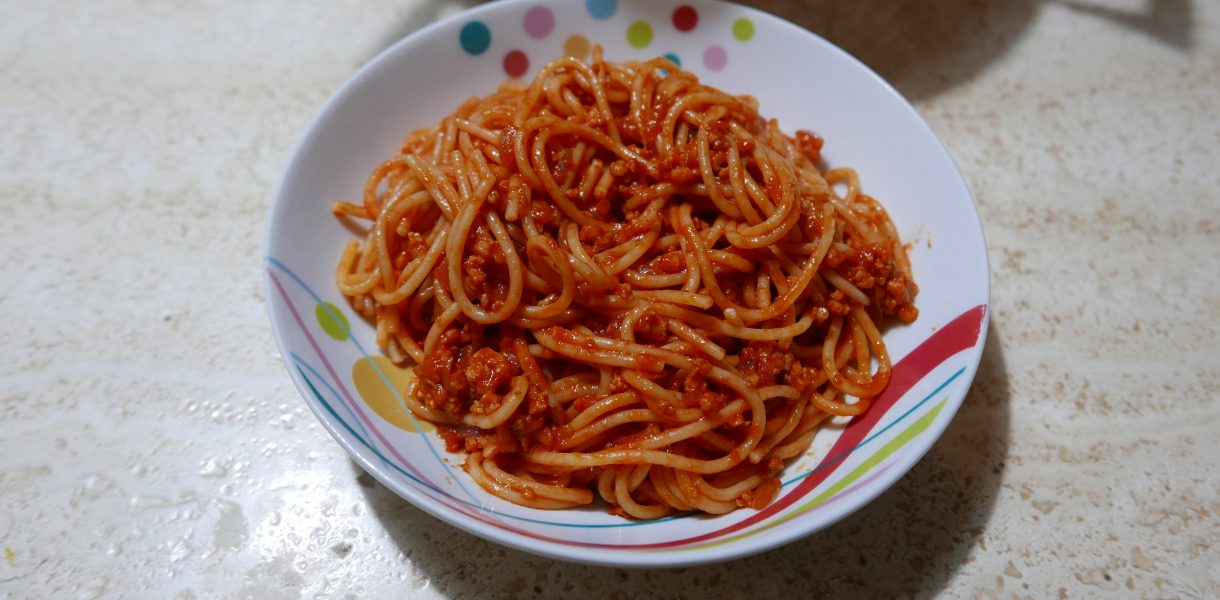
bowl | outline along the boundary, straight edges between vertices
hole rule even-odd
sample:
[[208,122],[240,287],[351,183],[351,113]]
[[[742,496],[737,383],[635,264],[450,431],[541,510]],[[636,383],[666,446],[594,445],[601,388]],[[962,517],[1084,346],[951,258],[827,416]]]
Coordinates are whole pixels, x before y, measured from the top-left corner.
[[[988,319],[989,269],[981,224],[968,189],[944,147],[910,105],[882,79],[840,49],[806,30],[757,10],[711,0],[577,1],[501,0],[448,17],[402,39],[358,70],[328,101],[295,148],[271,208],[263,265],[272,330],[291,376],[315,415],[355,461],[391,490],[438,519],[493,542],[556,559],[628,567],[674,567],[726,560],[770,549],[818,531],[867,504],[905,474],[941,436],[967,393],[981,356]],[[394,152],[406,132],[435,123],[468,97],[492,92],[507,78],[528,78],[548,61],[566,54],[588,59],[592,44],[601,44],[609,60],[645,59],[664,54],[712,86],[758,98],[762,115],[778,118],[783,130],[810,129],[825,138],[824,158],[830,166],[854,166],[866,192],[883,202],[910,249],[921,315],[913,325],[889,327],[884,337],[895,363],[891,385],[864,415],[821,430],[807,453],[787,466],[778,498],[762,510],[743,509],[717,517],[686,515],[650,521],[627,520],[598,507],[548,512],[514,505],[484,492],[461,470],[462,456],[447,454],[433,427],[404,413],[398,396],[411,375],[380,355],[371,326],[353,312],[333,283],[333,270],[344,243],[354,236],[328,210],[334,200],[357,198],[370,170]]]

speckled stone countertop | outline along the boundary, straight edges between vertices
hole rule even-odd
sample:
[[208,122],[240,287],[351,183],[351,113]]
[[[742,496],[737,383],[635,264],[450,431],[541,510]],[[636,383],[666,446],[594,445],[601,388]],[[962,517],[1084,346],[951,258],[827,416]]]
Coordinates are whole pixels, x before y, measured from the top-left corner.
[[1220,3],[1205,0],[769,1],[762,6],[828,37],[879,71],[913,102],[953,153],[976,196],[991,247],[994,318],[979,376],[959,416],[928,456],[888,493],[834,527],[777,551],[719,566],[646,572],[585,567],[536,558],[463,534],[415,509],[363,475],[309,413],[280,361],[269,332],[258,259],[272,190],[296,140],[326,97],[357,67],[395,39],[462,6],[456,2],[99,2],[3,2],[0,12],[0,192],[5,222],[0,261],[0,596],[17,598],[134,597],[611,597],[792,598],[822,595],[998,597],[1220,597],[1220,142]]

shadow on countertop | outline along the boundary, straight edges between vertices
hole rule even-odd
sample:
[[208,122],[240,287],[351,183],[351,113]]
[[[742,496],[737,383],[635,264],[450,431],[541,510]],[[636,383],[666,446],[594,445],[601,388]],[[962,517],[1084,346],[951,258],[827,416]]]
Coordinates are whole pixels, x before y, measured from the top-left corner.
[[[912,102],[928,99],[980,75],[989,65],[1001,59],[1009,49],[1016,45],[1041,11],[1062,6],[1080,18],[1094,18],[1152,38],[1179,51],[1188,52],[1194,47],[1192,0],[1146,0],[1140,9],[1115,8],[1100,0],[943,0],[935,2],[912,0],[738,0],[745,4],[787,19],[829,40],[872,68]],[[1063,48],[1067,60],[1081,48]]]
[[913,103],[933,97],[980,74],[989,64],[1000,59],[1017,41],[1033,20],[1039,4],[1036,0],[945,0],[934,2],[907,0],[743,0],[742,3],[765,11],[793,22],[825,38],[854,56],[878,73]]
[[1191,0],[1147,0],[1142,11],[1126,10],[1112,7],[1101,1],[1048,0],[1048,3],[1060,5],[1075,12],[1100,18],[1128,29],[1132,31],[1150,36],[1181,51],[1189,51],[1194,48],[1193,7]]
[[458,531],[406,503],[352,463],[353,476],[358,478],[372,510],[408,561],[448,598],[521,598],[566,597],[581,594],[596,598],[684,597],[696,589],[703,598],[774,597],[817,597],[850,591],[865,597],[930,596],[944,588],[981,539],[1001,485],[1009,441],[1010,385],[1004,359],[1004,348],[996,322],[992,322],[980,368],[966,400],[947,431],[924,458],[892,488],[859,511],[826,530],[767,553],[717,565],[659,570],[629,570],[569,564],[505,548]]
[[[1194,47],[1192,0],[1147,0],[1140,10],[1121,9],[1108,6],[1101,0],[943,0],[936,2],[901,0],[739,0],[743,3],[781,17],[820,35],[850,53],[877,72],[913,103],[928,99],[975,78],[1016,44],[1041,11],[1049,7],[1065,8],[1081,18],[1093,17],[1149,37],[1185,53]],[[485,3],[478,0],[424,1],[374,47],[380,50],[437,19],[451,7],[466,9]],[[1069,59],[1073,48],[1063,48]]]

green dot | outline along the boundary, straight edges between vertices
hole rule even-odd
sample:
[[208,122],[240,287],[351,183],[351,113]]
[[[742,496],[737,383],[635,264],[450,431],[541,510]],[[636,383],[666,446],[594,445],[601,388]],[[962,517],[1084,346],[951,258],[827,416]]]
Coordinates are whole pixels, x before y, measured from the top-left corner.
[[746,42],[752,39],[755,33],[755,27],[752,21],[748,18],[742,17],[733,22],[732,29],[733,36],[739,41]]
[[315,309],[315,316],[319,324],[327,335],[338,341],[343,341],[348,339],[349,324],[345,316],[341,310],[330,302],[325,302],[317,305]]
[[653,36],[653,32],[651,27],[647,22],[638,20],[630,24],[627,30],[627,39],[630,45],[636,48],[645,48],[651,43]]

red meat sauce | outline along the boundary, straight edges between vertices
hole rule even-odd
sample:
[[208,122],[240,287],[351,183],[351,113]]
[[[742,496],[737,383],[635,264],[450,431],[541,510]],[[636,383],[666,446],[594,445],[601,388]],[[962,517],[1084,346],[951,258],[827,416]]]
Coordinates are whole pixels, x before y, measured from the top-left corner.
[[819,136],[807,130],[798,130],[795,135],[795,139],[798,149],[812,162],[816,164],[820,161],[821,153],[824,143],[823,139]]
[[[554,428],[567,420],[561,411],[552,411],[548,401],[546,379],[518,336],[481,331],[461,331],[451,327],[443,333],[437,343],[415,370],[418,380],[414,390],[417,400],[430,408],[442,411],[458,420],[467,414],[482,415],[491,413],[500,408],[515,376],[525,375],[529,382],[526,399],[507,423],[493,430],[462,426],[440,427],[449,451],[468,451],[483,450],[486,455],[527,451],[535,445],[549,446],[555,439]],[[490,346],[491,341],[497,339],[499,351]]]
[[[535,448],[557,450],[562,439],[573,432],[564,425],[573,417],[603,398],[597,395],[578,396],[565,407],[549,406],[547,377],[537,359],[530,355],[524,332],[508,326],[489,328],[447,329],[415,371],[419,381],[414,390],[417,399],[429,408],[440,410],[460,421],[464,415],[487,415],[500,407],[516,376],[525,375],[530,382],[525,403],[504,424],[490,431],[468,426],[440,427],[448,451],[481,451],[486,455],[525,453]],[[717,413],[737,397],[734,392],[723,390],[706,376],[712,364],[697,357],[694,369],[681,373],[658,362],[652,370],[658,384],[681,393],[679,404],[646,399],[647,406],[667,421],[678,409],[697,408],[707,415]],[[818,378],[818,366],[804,366],[799,359],[771,342],[755,341],[735,350],[739,358],[738,368],[752,388],[784,383],[805,390]],[[626,448],[660,430],[655,424],[622,426],[605,434],[603,446]],[[728,417],[719,431],[730,440],[739,441],[749,435],[748,405]],[[662,342],[663,323],[654,316],[644,316],[636,326],[637,340],[645,344]],[[561,342],[589,350],[596,349],[589,337],[558,326],[548,332]],[[608,394],[614,394],[633,389],[615,375]],[[612,336],[613,324],[605,324],[596,333]],[[695,455],[716,456],[711,449]]]
[[[885,244],[870,244],[861,239],[850,237],[845,241],[850,250],[842,250],[832,246],[824,261],[825,266],[833,269],[868,296],[872,305],[878,307],[883,315],[895,315],[902,323],[911,323],[918,317],[918,310],[914,305],[914,299],[918,291],[918,286],[897,267],[893,248]],[[845,315],[850,311],[849,301],[842,292],[835,290],[826,304],[827,311],[835,315]]]
[[[463,425],[439,427],[449,451],[482,452],[487,457],[524,454],[535,448],[555,450],[570,432],[565,423],[602,397],[580,396],[565,407],[549,406],[548,377],[537,359],[529,355],[527,333],[506,325],[485,328],[469,324],[446,330],[415,371],[419,382],[415,389],[418,401],[455,418],[492,413],[501,406],[514,378],[523,375],[530,381],[526,401],[504,424],[490,431]],[[892,314],[908,324],[919,314],[912,302],[918,288],[896,266],[891,248],[848,238],[850,251],[832,247],[824,262],[863,291],[883,315]],[[602,157],[617,182],[604,198],[581,199],[570,196],[579,207],[614,223],[609,229],[583,226],[578,235],[591,252],[601,252],[648,234],[657,223],[636,212],[621,212],[622,199],[648,193],[651,178],[639,164],[612,157]],[[808,394],[816,381],[822,380],[819,362],[811,358],[808,365],[771,342],[755,341],[725,348],[738,357],[738,369],[751,387],[788,384]],[[467,289],[479,292],[471,298],[488,311],[499,308],[507,294],[506,257],[492,233],[481,223],[471,228],[461,269]],[[660,385],[681,393],[679,406],[651,401],[648,406],[664,418],[681,408],[697,407],[706,414],[716,413],[737,397],[707,379],[708,362],[698,359],[695,368],[680,377],[658,361],[650,370]],[[648,144],[630,143],[643,135],[656,136],[664,112],[656,110],[641,127],[626,123],[620,132],[630,148],[658,166],[662,179],[680,185],[699,181],[698,155],[691,148],[659,159],[649,154]],[[525,209],[537,224],[552,231],[565,219],[553,203],[540,199],[518,177],[505,177],[490,194],[488,203],[503,210],[511,194],[522,194]],[[638,424],[607,431],[594,447],[626,447],[660,431],[658,424]],[[813,311],[815,323],[806,336],[821,336],[831,315],[847,315],[851,305],[841,292],[834,290]],[[688,268],[682,251],[673,249],[650,259],[638,269],[645,274],[674,274]],[[638,321],[634,330],[638,343],[660,345],[669,339],[663,319],[649,313]],[[760,509],[770,503],[779,491],[779,480],[772,480],[741,496],[737,504]],[[821,158],[822,139],[808,131],[798,131],[795,138],[799,152],[816,164]],[[719,432],[733,442],[749,434],[746,408],[731,416]],[[805,205],[800,228],[806,241],[818,238],[822,231],[818,208]],[[571,166],[570,143],[549,156],[556,180],[563,180]],[[422,235],[411,233],[402,252],[403,262],[426,254],[428,244]],[[727,130],[719,131],[711,144],[712,164],[725,164],[729,150]],[[552,334],[561,341],[593,351],[592,341],[565,328],[553,328]],[[517,130],[506,126],[501,145],[511,171]],[[586,323],[596,334],[617,337],[617,322],[606,318],[602,324]],[[451,290],[447,267],[442,260],[431,274],[442,288]],[[596,292],[629,299],[633,288],[622,283],[613,289]],[[711,457],[723,452],[710,448],[685,448],[691,455]],[[729,280],[724,290],[734,302],[743,303],[736,284]],[[611,394],[632,389],[617,375],[611,384]],[[737,149],[743,156],[753,152],[753,140],[739,140]],[[776,199],[780,194],[777,181],[767,181],[767,192]],[[773,474],[783,469],[782,461],[773,458],[768,466]],[[746,258],[761,260],[769,258],[762,250]],[[696,218],[696,229],[710,226]],[[716,175],[727,179],[727,168]]]

